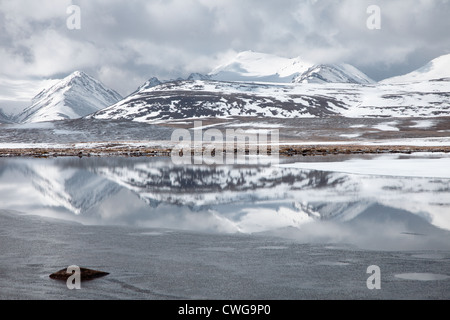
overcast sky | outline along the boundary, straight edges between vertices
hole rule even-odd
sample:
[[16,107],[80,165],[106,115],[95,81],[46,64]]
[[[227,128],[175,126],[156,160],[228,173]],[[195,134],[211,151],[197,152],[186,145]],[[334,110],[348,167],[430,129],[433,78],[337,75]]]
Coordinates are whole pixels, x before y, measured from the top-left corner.
[[[301,57],[318,63],[345,62],[352,64],[376,80],[409,72],[423,65],[431,59],[450,52],[450,0],[270,0],[92,0],[0,0],[0,76],[21,79],[49,77],[62,77],[76,70],[82,70],[97,78],[123,95],[128,94],[150,77],[155,76],[164,79],[187,76],[191,72],[208,72],[240,51],[249,50],[280,55],[286,57]],[[69,30],[66,25],[68,6],[73,4],[81,8],[81,30]],[[366,22],[370,15],[366,12],[369,5],[378,5],[381,10],[381,30],[368,30]]]

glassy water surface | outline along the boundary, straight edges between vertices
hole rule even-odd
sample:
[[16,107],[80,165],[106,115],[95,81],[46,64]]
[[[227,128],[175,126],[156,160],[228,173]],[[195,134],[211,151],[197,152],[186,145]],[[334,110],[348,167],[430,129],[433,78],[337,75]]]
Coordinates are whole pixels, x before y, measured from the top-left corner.
[[[351,299],[355,298],[398,299],[450,299],[450,157],[446,155],[429,155],[350,157],[341,156],[285,158],[277,165],[231,165],[212,166],[202,165],[176,166],[167,158],[104,158],[0,159],[0,299],[200,299]],[[75,292],[48,278],[49,274],[73,264],[111,272],[109,276],[85,285]],[[372,265],[381,267],[382,290],[368,290],[366,269]]]
[[227,233],[268,233],[307,242],[337,242],[350,243],[369,248],[395,249],[413,247],[447,248],[450,241],[450,156],[393,156],[350,158],[340,157],[283,159],[279,165],[258,165],[210,166],[204,165],[176,166],[167,158],[108,158],[0,159],[0,208],[94,225],[119,225]]

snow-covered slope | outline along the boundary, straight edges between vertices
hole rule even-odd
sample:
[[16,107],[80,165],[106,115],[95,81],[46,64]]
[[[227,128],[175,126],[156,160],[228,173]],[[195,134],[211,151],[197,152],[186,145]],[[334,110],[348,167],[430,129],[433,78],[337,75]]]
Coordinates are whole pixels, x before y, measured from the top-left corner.
[[389,78],[380,82],[382,83],[402,83],[424,81],[445,79],[450,80],[450,54],[446,54],[434,59],[422,67],[412,72],[405,75]]
[[268,54],[249,51],[245,51],[240,53],[230,61],[223,65],[217,67],[209,73],[210,79],[222,81],[252,81],[275,82],[282,82],[287,83],[291,82],[294,78],[308,70],[314,64],[303,61],[299,58],[290,59]]
[[366,75],[356,68],[348,64],[333,64],[325,65],[316,65],[312,67],[302,74],[296,77],[293,81],[295,83],[350,83],[371,84],[375,82]]
[[120,119],[144,122],[156,120],[163,120],[208,117],[215,117],[224,118],[236,116],[278,117],[278,118],[323,116],[335,114],[335,109],[346,107],[334,97],[313,96],[308,93],[299,96],[295,90],[295,86],[291,85],[232,82],[206,81],[196,80],[198,81],[178,81],[162,84],[147,90],[143,90],[131,95],[114,105],[88,116],[87,118],[102,119]]
[[48,79],[30,79],[26,80],[16,79],[0,75],[0,108],[4,114],[14,116],[19,114],[30,105],[33,98],[37,93],[52,86],[60,80]]
[[295,118],[335,116],[356,117],[423,117],[450,116],[450,81],[432,81],[424,83],[402,84],[367,85],[344,83],[328,83],[284,84],[208,81],[196,80],[198,81],[177,81],[165,83],[133,94],[114,105],[88,116],[88,118],[103,119],[118,119],[148,122],[164,120],[207,117],[228,118],[240,116],[252,117]]
[[347,83],[354,83],[369,84],[375,82],[358,69],[348,64],[315,64],[310,62],[304,61],[298,57],[289,59],[269,54],[253,52],[254,51],[243,51],[226,64],[217,67],[206,77],[189,78],[186,80],[207,80],[230,81],[254,81],[258,82],[295,83],[326,83],[330,82]]
[[118,93],[106,87],[98,81],[83,72],[77,71],[58,82],[49,88],[42,91],[32,99],[32,104],[16,117],[15,121],[24,123],[79,118],[111,105],[123,98]]

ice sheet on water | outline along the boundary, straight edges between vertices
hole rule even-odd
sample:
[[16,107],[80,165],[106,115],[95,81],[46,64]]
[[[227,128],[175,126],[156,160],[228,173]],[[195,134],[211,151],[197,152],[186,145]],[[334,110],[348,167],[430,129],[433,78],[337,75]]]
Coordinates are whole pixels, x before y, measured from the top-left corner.
[[336,162],[301,162],[285,164],[281,164],[280,167],[285,168],[290,167],[304,169],[351,173],[355,174],[411,177],[420,177],[441,178],[450,179],[450,157],[443,154],[441,158],[426,159],[424,158],[416,158],[402,159],[397,156],[382,156],[376,159],[366,160],[362,159],[358,159]]

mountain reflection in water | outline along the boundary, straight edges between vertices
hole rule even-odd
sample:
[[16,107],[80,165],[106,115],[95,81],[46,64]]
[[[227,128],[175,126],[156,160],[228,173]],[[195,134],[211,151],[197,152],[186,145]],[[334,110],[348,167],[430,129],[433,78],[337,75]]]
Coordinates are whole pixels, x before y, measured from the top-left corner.
[[262,232],[304,241],[343,242],[370,248],[450,248],[450,178],[405,177],[353,174],[278,166],[261,165],[211,166],[202,165],[176,166],[167,158],[100,158],[60,159],[0,159],[0,208],[74,221],[86,224],[123,225],[211,232],[250,233]]

